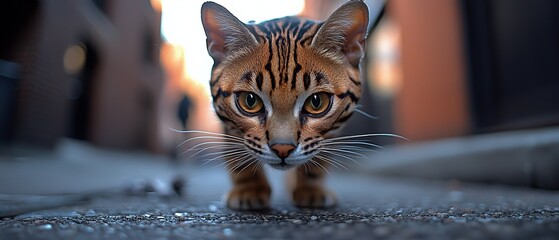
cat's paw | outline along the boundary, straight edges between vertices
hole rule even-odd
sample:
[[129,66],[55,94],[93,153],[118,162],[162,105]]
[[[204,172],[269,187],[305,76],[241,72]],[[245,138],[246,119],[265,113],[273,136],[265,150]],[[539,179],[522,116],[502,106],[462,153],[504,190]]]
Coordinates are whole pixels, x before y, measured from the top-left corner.
[[332,192],[322,187],[318,186],[310,186],[306,187],[300,187],[295,189],[292,194],[292,199],[294,203],[297,207],[304,208],[327,208],[334,207],[337,203],[337,199],[336,195]]
[[259,186],[249,187],[242,187],[237,186],[232,189],[228,194],[227,199],[227,206],[231,209],[235,210],[250,211],[255,211],[264,210],[268,208],[271,194],[271,190],[269,186],[263,186]]

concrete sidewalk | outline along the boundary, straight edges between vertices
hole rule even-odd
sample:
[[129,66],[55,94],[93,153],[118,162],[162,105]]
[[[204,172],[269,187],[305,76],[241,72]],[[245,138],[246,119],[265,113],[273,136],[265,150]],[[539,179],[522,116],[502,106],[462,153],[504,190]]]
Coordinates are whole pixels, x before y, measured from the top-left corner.
[[40,151],[36,149],[11,149],[3,155],[0,154],[0,193],[9,194],[62,194],[83,193],[121,189],[141,179],[169,183],[174,176],[181,171],[180,166],[172,165],[170,159],[166,157],[139,152],[125,152],[100,149],[81,142],[67,140],[61,142],[53,152]]
[[384,149],[370,156],[359,169],[363,172],[377,175],[429,179],[456,180],[487,183],[497,183],[554,190],[559,190],[559,127],[486,134],[428,142],[416,143]]
[[216,168],[201,168],[185,173],[189,176],[185,197],[162,197],[157,195],[133,196],[124,194],[100,195],[78,205],[28,213],[11,218],[5,218],[0,221],[0,239],[214,239],[369,239],[373,238],[394,239],[555,239],[559,234],[559,193],[539,190],[492,185],[478,185],[447,181],[426,181],[376,178],[355,174],[333,174],[328,181],[329,186],[339,194],[341,202],[338,207],[328,210],[307,210],[294,208],[290,203],[284,188],[282,174],[273,171],[270,178],[274,191],[270,210],[258,213],[246,213],[233,212],[223,207],[221,196],[229,187],[228,178],[224,170]]

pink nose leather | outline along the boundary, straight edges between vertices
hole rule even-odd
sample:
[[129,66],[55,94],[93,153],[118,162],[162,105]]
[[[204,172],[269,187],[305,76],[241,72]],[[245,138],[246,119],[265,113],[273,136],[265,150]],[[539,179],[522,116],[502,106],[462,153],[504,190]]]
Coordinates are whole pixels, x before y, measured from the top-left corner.
[[275,144],[271,146],[271,148],[276,154],[276,155],[282,159],[284,159],[288,157],[291,152],[295,149],[295,146],[290,144]]

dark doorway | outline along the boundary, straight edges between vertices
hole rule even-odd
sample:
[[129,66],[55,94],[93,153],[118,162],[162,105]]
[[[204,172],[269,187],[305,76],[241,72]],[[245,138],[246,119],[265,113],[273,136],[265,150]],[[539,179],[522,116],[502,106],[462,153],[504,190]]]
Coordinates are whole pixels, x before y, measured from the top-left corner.
[[98,63],[98,57],[97,53],[90,43],[85,43],[80,45],[86,50],[85,61],[83,69],[74,75],[70,83],[69,95],[68,97],[71,102],[71,113],[69,137],[81,140],[90,140],[89,132],[90,128],[90,124],[93,92],[94,88],[94,79]]
[[474,131],[479,132],[546,126],[559,124],[559,13],[559,1],[551,0],[528,1],[522,0],[494,0],[480,1],[462,0],[463,13],[465,26],[471,95],[471,101]]

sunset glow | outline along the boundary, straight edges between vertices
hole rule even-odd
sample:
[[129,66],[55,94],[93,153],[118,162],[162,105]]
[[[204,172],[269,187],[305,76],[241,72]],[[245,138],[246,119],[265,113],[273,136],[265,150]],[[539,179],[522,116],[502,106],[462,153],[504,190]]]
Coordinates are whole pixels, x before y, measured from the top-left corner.
[[[200,9],[202,4],[206,0],[162,0],[162,34],[166,41],[173,44],[181,46],[185,52],[185,67],[188,78],[205,86],[209,82],[212,59],[208,56],[205,43],[206,37],[201,22]],[[286,0],[282,1],[266,0],[257,1],[243,0],[221,0],[216,2],[224,6],[242,21],[245,22],[254,21],[258,22],[269,19],[290,15],[295,15],[301,12],[304,7],[304,0]]]

